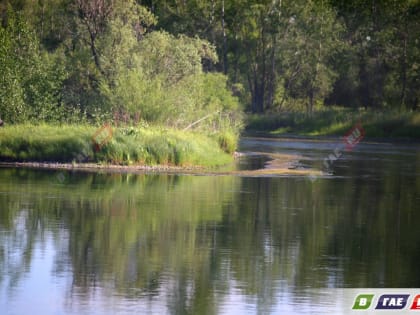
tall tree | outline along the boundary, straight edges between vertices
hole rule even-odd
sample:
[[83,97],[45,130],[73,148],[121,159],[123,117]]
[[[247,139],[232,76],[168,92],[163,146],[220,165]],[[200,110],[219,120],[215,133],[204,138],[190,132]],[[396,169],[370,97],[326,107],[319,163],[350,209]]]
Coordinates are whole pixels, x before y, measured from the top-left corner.
[[101,67],[100,63],[99,54],[97,48],[97,37],[104,33],[108,22],[111,20],[114,9],[114,0],[75,0],[75,4],[77,11],[79,17],[82,23],[86,28],[88,34],[88,38],[89,46],[97,68],[101,71]]
[[341,45],[340,33],[342,27],[336,20],[335,14],[327,3],[312,1],[279,1],[255,2],[249,9],[249,3],[245,3],[236,12],[236,16],[232,24],[238,49],[236,53],[242,57],[234,56],[233,64],[239,64],[241,71],[246,78],[251,96],[251,111],[256,112],[262,112],[268,109],[281,105],[286,97],[306,99],[307,108],[310,113],[316,99],[323,99],[331,89],[335,74],[329,61]]

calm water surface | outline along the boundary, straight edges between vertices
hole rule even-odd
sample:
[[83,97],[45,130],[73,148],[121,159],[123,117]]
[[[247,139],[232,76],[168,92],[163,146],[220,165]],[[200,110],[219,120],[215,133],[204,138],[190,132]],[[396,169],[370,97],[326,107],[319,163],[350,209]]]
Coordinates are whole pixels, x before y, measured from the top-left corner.
[[[316,178],[279,176],[275,177],[205,176],[154,174],[108,174],[69,172],[58,177],[59,171],[50,171],[0,168],[0,314],[7,314],[332,314],[343,313],[336,301],[325,297],[324,293],[337,288],[420,288],[420,145],[360,143],[350,152],[346,152],[332,165],[333,175]],[[323,159],[334,150],[339,141],[277,140],[249,138],[242,140],[241,151],[295,153],[305,156],[297,166],[321,168]],[[265,162],[257,155],[238,160],[237,169],[258,168]]]

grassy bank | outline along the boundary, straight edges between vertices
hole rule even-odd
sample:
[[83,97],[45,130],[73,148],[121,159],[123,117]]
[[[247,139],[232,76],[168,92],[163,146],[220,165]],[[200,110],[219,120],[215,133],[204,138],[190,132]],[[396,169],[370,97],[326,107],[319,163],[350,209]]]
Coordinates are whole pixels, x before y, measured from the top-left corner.
[[224,134],[216,134],[208,136],[203,134],[157,127],[137,128],[113,128],[111,139],[105,140],[109,134],[109,130],[87,125],[82,126],[68,125],[57,126],[49,125],[35,125],[23,124],[0,128],[0,161],[42,161],[66,163],[85,163],[89,162],[128,165],[136,164],[153,165],[204,166],[208,167],[226,164],[232,160],[232,153],[236,146],[236,137],[228,133]]
[[314,112],[312,116],[309,116],[305,113],[280,113],[261,115],[252,115],[247,118],[245,131],[249,133],[260,132],[273,135],[281,135],[290,134],[310,136],[329,135],[344,135],[355,123],[360,122],[366,132],[367,137],[381,137],[403,138],[420,139],[420,113],[413,113],[407,112],[403,113],[382,111],[380,112],[334,108]]

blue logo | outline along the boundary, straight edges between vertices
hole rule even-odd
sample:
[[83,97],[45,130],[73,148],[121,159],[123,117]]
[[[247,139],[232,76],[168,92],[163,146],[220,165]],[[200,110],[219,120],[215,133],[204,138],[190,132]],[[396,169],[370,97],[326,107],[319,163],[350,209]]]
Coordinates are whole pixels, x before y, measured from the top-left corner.
[[378,301],[375,309],[392,310],[399,310],[405,308],[408,299],[410,295],[408,294],[383,294],[385,295],[381,295]]

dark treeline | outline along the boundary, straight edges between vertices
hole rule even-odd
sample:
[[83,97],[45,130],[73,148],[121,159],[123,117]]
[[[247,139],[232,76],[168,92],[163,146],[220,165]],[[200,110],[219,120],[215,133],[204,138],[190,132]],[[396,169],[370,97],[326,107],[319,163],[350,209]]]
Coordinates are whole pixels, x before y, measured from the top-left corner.
[[238,98],[250,111],[258,113],[293,109],[311,112],[318,106],[333,104],[356,108],[411,110],[418,109],[420,94],[420,0],[393,1],[389,0],[350,1],[336,0],[267,0],[263,1],[243,0],[85,0],[8,0],[1,3],[0,51],[2,90],[0,94],[0,116],[13,121],[24,120],[29,117],[46,118],[63,115],[70,111],[73,118],[76,114],[93,118],[112,114],[127,119],[153,121],[179,126],[184,126],[210,113],[223,113],[228,125],[232,120],[232,112],[238,109]]
[[159,18],[158,26],[171,32],[201,36],[215,45],[221,57],[216,69],[229,75],[235,91],[242,86],[244,90],[243,98],[253,112],[263,112],[270,109],[281,109],[287,106],[305,106],[310,112],[316,102],[354,107],[362,106],[375,108],[390,107],[400,109],[414,109],[419,107],[420,69],[420,0],[378,0],[356,1],[332,0],[269,0],[265,1],[239,0],[220,0],[158,1],[148,0],[141,3],[150,8]]

